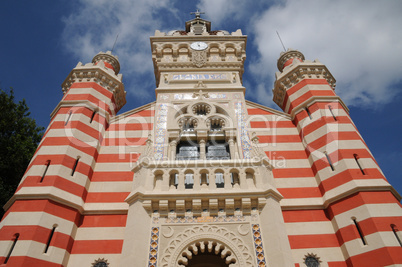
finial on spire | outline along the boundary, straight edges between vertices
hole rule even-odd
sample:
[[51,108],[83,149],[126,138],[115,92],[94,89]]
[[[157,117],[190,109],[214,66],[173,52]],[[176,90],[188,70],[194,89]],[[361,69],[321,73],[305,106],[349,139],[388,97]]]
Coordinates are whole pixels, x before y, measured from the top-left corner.
[[192,12],[190,13],[191,15],[195,14],[197,20],[198,19],[199,19],[201,14],[205,14],[205,12],[199,12],[199,10],[198,8],[196,12]]

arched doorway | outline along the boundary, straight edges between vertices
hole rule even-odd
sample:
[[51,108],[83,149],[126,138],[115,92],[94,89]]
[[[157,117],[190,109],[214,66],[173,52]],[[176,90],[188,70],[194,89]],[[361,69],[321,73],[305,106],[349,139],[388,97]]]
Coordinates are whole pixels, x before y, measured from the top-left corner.
[[[243,242],[242,238],[233,232],[221,226],[203,224],[205,225],[196,225],[183,230],[178,234],[172,237],[159,261],[161,267],[179,266],[184,267],[245,267],[254,266],[254,259],[247,245]],[[173,235],[172,227],[169,231]]]
[[225,246],[215,241],[201,241],[195,243],[183,252],[181,257],[178,262],[179,266],[198,267],[224,267],[235,266],[236,260],[235,258],[231,256],[232,252],[228,250]]

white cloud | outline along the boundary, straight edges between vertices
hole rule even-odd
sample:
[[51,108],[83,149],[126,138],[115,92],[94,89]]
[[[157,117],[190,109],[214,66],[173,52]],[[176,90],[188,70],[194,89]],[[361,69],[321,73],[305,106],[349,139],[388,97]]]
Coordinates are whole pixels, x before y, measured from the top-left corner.
[[[258,77],[264,79],[271,78],[276,70],[276,62],[282,48],[276,33],[278,29],[286,46],[297,49],[303,53],[307,59],[318,59],[327,66],[337,80],[336,91],[348,105],[362,105],[383,104],[389,102],[398,92],[391,86],[401,81],[402,61],[402,32],[400,28],[402,21],[400,14],[402,7],[402,2],[394,1],[321,1],[287,1],[282,5],[273,6],[260,15],[249,29],[254,29],[256,44],[261,57],[259,61],[254,63],[251,72]],[[270,90],[271,85],[265,89]]]
[[[402,32],[400,28],[402,21],[400,14],[402,7],[402,1],[372,1],[362,0],[358,1],[340,0],[270,1],[212,0],[201,0],[198,7],[203,10],[210,19],[219,26],[228,26],[236,20],[243,22],[242,28],[244,33],[249,35],[248,46],[248,61],[250,68],[246,77],[256,83],[247,88],[249,96],[255,101],[268,105],[273,106],[271,90],[273,86],[274,74],[277,70],[276,63],[280,53],[283,49],[276,32],[278,30],[286,46],[299,50],[310,60],[318,59],[327,66],[337,80],[336,91],[348,105],[378,105],[390,102],[396,94],[401,93],[392,86],[402,81]],[[257,47],[257,55],[250,48]]]
[[128,0],[82,0],[75,10],[67,17],[63,19],[65,26],[63,34],[64,43],[67,50],[77,58],[85,63],[90,62],[97,52],[111,50],[115,41],[117,33],[119,36],[113,54],[118,55],[122,70],[125,77],[126,86],[126,90],[141,98],[146,99],[152,98],[155,94],[148,88],[154,88],[153,69],[149,37],[153,35],[156,29],[164,30],[165,25],[163,19],[167,19],[159,15],[162,11],[169,16],[175,18],[177,11],[170,6],[171,1],[165,0],[138,0],[134,1]]
[[122,71],[125,76],[126,89],[147,100],[153,99],[154,93],[150,88],[154,88],[153,69],[149,39],[156,29],[167,31],[178,28],[184,28],[184,20],[178,16],[189,11],[175,9],[174,4],[190,6],[195,5],[207,14],[202,16],[212,21],[213,29],[235,30],[240,27],[248,37],[248,67],[245,77],[249,98],[254,101],[273,106],[271,91],[276,70],[276,62],[282,49],[276,33],[278,29],[286,46],[298,49],[310,60],[317,58],[327,66],[337,80],[336,91],[348,105],[378,105],[390,102],[399,91],[392,89],[392,85],[401,82],[402,64],[402,32],[399,28],[402,23],[401,13],[402,1],[359,1],[337,0],[274,1],[258,0],[251,1],[237,0],[202,0],[191,3],[180,0],[173,1],[163,0],[101,0],[81,0],[81,4],[65,21],[64,39],[67,49],[82,61],[89,62],[96,53],[111,49],[118,32],[119,38],[115,50],[122,66]]

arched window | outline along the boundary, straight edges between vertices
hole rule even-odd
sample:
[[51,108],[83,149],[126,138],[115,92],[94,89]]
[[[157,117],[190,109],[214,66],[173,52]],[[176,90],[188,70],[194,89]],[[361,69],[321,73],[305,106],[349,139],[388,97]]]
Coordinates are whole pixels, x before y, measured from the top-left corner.
[[252,170],[246,170],[246,181],[249,188],[254,188],[256,185],[254,173]]
[[170,175],[169,183],[169,187],[172,189],[176,188],[177,190],[178,182],[178,173],[176,172],[172,172]]
[[198,103],[192,106],[192,110],[193,114],[200,116],[204,116],[209,114],[211,111],[211,106],[207,104],[203,103]]
[[154,183],[154,189],[160,189],[162,188],[163,176],[163,172],[159,170],[155,172]]
[[205,186],[209,185],[209,180],[208,173],[206,171],[202,171],[201,174],[200,184],[201,186],[203,185],[207,185]]
[[215,179],[216,187],[219,188],[224,188],[224,173],[220,171],[217,171],[215,174]]
[[233,172],[232,170],[230,174],[231,176],[231,183],[234,188],[239,187],[240,185],[239,173],[237,171],[233,170]]
[[194,174],[192,173],[186,173],[185,176],[185,188],[188,189],[192,189],[194,184]]

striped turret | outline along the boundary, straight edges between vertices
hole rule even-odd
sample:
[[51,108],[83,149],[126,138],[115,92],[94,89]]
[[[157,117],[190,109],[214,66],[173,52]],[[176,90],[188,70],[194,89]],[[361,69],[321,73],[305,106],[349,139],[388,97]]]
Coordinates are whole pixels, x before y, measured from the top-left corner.
[[72,249],[77,228],[82,222],[82,214],[93,172],[105,131],[109,125],[109,121],[125,103],[125,94],[118,59],[109,52],[101,53],[95,56],[92,63],[85,64],[79,63],[71,72],[62,85],[64,94],[63,98],[51,115],[51,121],[35,154],[15,194],[6,205],[6,213],[0,225],[0,264],[5,263],[9,266],[66,266]]
[[296,126],[308,157],[322,196],[325,212],[331,221],[341,248],[347,263],[351,266],[385,266],[393,264],[402,263],[402,258],[398,252],[401,248],[399,233],[396,227],[402,227],[402,216],[399,205],[400,195],[390,186],[350,117],[348,109],[341,99],[335,93],[335,80],[325,65],[317,61],[311,61],[305,60],[303,54],[295,50],[289,50],[282,54],[278,61],[278,69],[274,91],[274,101],[289,115]]

